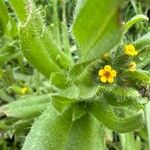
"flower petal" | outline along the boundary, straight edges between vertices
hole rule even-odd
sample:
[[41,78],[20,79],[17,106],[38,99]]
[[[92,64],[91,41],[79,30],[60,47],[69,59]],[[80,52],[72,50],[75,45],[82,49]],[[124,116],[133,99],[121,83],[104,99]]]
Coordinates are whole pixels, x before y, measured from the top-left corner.
[[110,76],[108,79],[109,84],[110,83],[114,82],[114,78]]
[[110,71],[111,70],[111,66],[109,65],[105,65],[104,68],[105,71]]
[[110,72],[112,77],[116,77],[117,73],[115,70],[111,70]]
[[130,44],[128,46],[127,44],[127,49],[130,51],[135,51],[135,49],[134,45]]
[[98,74],[100,75],[98,76],[103,76],[104,72],[105,73],[104,69],[100,69],[102,70],[99,70]]
[[133,53],[134,56],[138,54],[138,51],[135,50]]
[[104,83],[108,82],[107,81],[107,78],[104,76],[103,76],[99,79]]

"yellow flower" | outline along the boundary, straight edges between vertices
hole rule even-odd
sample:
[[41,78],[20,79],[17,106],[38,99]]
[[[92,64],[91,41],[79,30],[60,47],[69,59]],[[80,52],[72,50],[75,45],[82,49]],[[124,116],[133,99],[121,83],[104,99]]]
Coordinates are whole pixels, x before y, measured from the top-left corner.
[[128,45],[126,45],[125,48],[125,54],[127,55],[134,56],[138,54],[138,52],[135,48],[134,45],[130,44]]
[[28,87],[22,87],[20,92],[21,94],[25,94],[28,93]]
[[136,69],[136,63],[135,62],[131,62],[129,65],[129,70],[131,71],[135,71]]
[[112,69],[110,65],[106,65],[105,64],[104,69],[99,70],[98,75],[99,73],[100,79],[103,83],[109,82],[107,83],[110,83],[114,82],[114,76],[115,78],[117,74],[115,70]]

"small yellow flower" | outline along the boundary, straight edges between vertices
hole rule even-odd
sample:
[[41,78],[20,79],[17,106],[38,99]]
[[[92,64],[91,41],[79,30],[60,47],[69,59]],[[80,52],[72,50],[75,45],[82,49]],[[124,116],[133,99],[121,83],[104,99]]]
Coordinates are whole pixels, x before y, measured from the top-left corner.
[[110,65],[106,65],[105,64],[104,69],[99,70],[98,75],[99,73],[100,79],[103,83],[109,82],[107,83],[110,83],[114,82],[114,76],[115,78],[117,74],[115,70],[112,69]]
[[28,93],[28,87],[22,87],[20,92],[21,94],[25,94]]
[[135,62],[131,62],[129,65],[129,70],[131,71],[135,71],[136,69],[136,63]]
[[134,56],[138,54],[138,52],[135,48],[134,45],[130,44],[128,45],[126,45],[125,48],[125,54],[127,55]]

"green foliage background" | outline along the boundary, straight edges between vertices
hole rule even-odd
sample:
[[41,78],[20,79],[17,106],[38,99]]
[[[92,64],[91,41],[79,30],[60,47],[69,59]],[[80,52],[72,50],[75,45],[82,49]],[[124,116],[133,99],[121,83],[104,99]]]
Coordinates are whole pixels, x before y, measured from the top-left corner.
[[[0,149],[5,150],[14,150],[20,149],[27,150],[33,149],[40,150],[64,150],[74,150],[78,149],[83,150],[111,149],[120,150],[148,150],[148,143],[150,146],[150,113],[150,102],[149,104],[150,92],[149,84],[150,78],[150,58],[150,22],[146,19],[150,16],[149,1],[140,1],[134,0],[122,2],[118,0],[113,1],[105,0],[107,1],[89,0],[85,1],[65,0],[34,0],[34,2],[21,0],[0,0],[0,106]],[[109,62],[116,70],[127,71],[128,76],[122,75],[113,86],[100,84],[97,78],[97,70]],[[136,59],[138,70],[133,73],[129,72],[126,65],[130,61],[119,53],[125,43],[132,43],[141,51]],[[100,58],[100,56],[106,52],[110,52],[110,58]],[[127,23],[123,27],[124,32],[122,34],[122,22]],[[117,48],[113,46],[118,44],[119,39],[122,39]],[[101,10],[103,14],[99,13],[95,6]],[[124,89],[124,85],[127,83],[128,88]],[[124,79],[129,78],[129,83]]]

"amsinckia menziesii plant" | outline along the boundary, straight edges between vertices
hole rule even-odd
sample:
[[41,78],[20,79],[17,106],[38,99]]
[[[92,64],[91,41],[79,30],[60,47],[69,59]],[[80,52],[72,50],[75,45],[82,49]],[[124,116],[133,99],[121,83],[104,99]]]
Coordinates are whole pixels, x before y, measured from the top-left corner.
[[[142,69],[150,63],[149,55],[150,45],[150,32],[135,41],[131,41],[125,42],[123,38],[128,29],[137,22],[143,20],[148,20],[146,16],[142,15],[137,15],[128,22],[122,25],[118,14],[121,1],[117,0],[84,0],[86,1],[78,0],[74,15],[73,23],[71,28],[73,37],[76,43],[78,50],[78,59],[75,63],[70,51],[62,51],[58,44],[53,38],[49,30],[44,23],[40,10],[31,3],[26,22],[20,28],[20,41],[23,53],[27,60],[40,72],[47,78],[50,79],[50,83],[54,93],[49,93],[44,97],[37,97],[37,101],[31,101],[34,108],[34,117],[41,112],[41,115],[35,120],[29,133],[26,138],[22,150],[101,150],[105,149],[104,142],[105,127],[121,133],[130,132],[142,127],[144,123],[144,106],[148,99],[140,90],[142,88],[149,90],[150,76],[149,70]],[[44,104],[44,102],[48,104],[38,110],[39,106]],[[25,117],[31,116],[32,109],[30,113],[26,113]],[[7,105],[2,108],[7,109]]]

